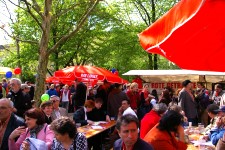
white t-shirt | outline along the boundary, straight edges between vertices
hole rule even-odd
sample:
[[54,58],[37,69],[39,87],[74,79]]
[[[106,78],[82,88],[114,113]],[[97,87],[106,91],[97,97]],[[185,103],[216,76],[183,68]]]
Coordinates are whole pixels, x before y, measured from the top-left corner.
[[123,113],[123,116],[129,114],[133,115],[137,117],[137,116],[133,109],[130,108],[132,107],[128,107]]

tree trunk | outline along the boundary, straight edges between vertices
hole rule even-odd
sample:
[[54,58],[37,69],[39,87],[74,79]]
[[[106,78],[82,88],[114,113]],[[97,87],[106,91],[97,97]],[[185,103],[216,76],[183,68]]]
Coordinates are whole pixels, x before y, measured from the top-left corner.
[[49,58],[48,45],[50,36],[50,32],[51,16],[50,14],[52,6],[52,0],[45,0],[44,17],[43,15],[42,26],[42,33],[41,40],[39,46],[39,61],[37,74],[36,81],[36,85],[34,99],[36,100],[37,104],[40,104],[41,96],[45,91],[45,82],[47,70],[47,67]]
[[157,57],[158,59],[157,54],[154,54],[153,58],[154,56],[153,60],[154,58],[154,70],[158,70],[158,61]]
[[152,54],[150,53],[148,53],[148,61],[149,59],[148,64],[148,69],[153,70],[153,65]]
[[34,98],[36,101],[36,102],[38,105],[38,107],[41,102],[41,95],[45,93],[45,80],[47,71],[48,57],[49,59],[48,55],[44,54],[40,54],[39,57],[38,72],[36,79],[36,87],[37,87],[39,88],[35,88],[35,94]]
[[[19,40],[16,40],[16,44],[17,56],[17,61],[18,59],[17,63],[17,67],[18,67],[22,70],[22,68],[20,58],[20,49]],[[19,77],[22,81],[22,72],[21,72],[19,76]]]

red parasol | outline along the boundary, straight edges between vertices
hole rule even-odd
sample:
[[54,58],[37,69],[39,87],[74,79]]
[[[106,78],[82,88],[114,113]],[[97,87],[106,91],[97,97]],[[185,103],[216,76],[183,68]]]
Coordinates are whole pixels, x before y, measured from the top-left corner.
[[140,42],[142,46],[147,52],[152,53],[160,54],[180,67],[180,68],[194,70],[217,71],[225,71],[225,66],[223,61],[225,54],[225,0],[182,0],[164,15],[149,27],[141,33],[139,35]]
[[71,66],[55,72],[54,75],[54,76],[59,78],[64,77],[71,79],[71,81],[74,81],[75,79],[79,79],[84,82],[94,82],[107,80],[108,82],[115,83],[128,83],[128,81],[127,81],[105,69],[93,66]]

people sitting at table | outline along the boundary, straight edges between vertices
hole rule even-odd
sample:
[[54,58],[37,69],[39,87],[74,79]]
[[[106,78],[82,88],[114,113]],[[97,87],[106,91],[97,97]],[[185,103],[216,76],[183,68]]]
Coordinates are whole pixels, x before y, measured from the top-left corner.
[[97,121],[105,121],[109,122],[110,120],[110,118],[103,109],[100,108],[102,108],[103,100],[100,98],[96,98],[94,101],[95,108],[91,109],[93,110],[89,112],[87,112],[87,116],[88,120]]
[[61,117],[61,118],[54,120],[51,124],[50,128],[55,134],[55,138],[53,139],[53,143],[51,149],[54,150],[86,150],[88,149],[87,144],[87,140],[85,136],[81,133],[77,132],[77,129],[75,123],[67,117]]
[[48,125],[49,124],[52,122],[51,116],[53,111],[53,105],[52,101],[47,101],[43,102],[40,106],[40,107],[44,113],[45,115],[45,121]]
[[142,140],[148,132],[158,123],[159,123],[160,118],[162,117],[167,110],[167,108],[166,104],[162,103],[158,104],[156,104],[154,105],[152,110],[144,116],[145,117],[141,120],[140,137]]
[[182,122],[183,127],[186,126],[188,126],[189,123],[188,122],[187,117],[186,117],[184,112],[181,107],[175,104],[170,106],[169,106],[168,110],[173,110],[181,114],[182,116],[183,114],[183,124]]
[[95,123],[91,120],[88,120],[87,113],[92,111],[95,106],[94,102],[91,100],[86,100],[84,106],[85,107],[80,108],[77,110],[75,112],[73,116],[73,120],[77,123],[81,123],[81,127],[82,126],[89,124],[91,124]]
[[122,99],[122,104],[120,108],[119,107],[118,117],[119,119],[122,115],[123,116],[127,114],[131,114],[137,117],[138,118],[136,114],[132,108],[130,106],[130,100],[126,99],[124,99],[123,101]]
[[116,140],[114,143],[114,150],[135,150],[153,150],[152,146],[141,139],[138,136],[139,120],[134,115],[128,114],[118,118],[116,125],[116,128],[120,137],[120,139]]
[[12,131],[13,132],[17,127],[21,126],[24,126],[24,120],[21,118],[17,116],[13,113],[13,102],[6,98],[2,98],[1,100],[0,98],[0,150],[8,150],[8,139]]
[[216,111],[220,112],[218,113],[218,117],[216,121],[216,127],[215,127],[210,130],[210,134],[208,135],[209,139],[212,143],[212,144],[216,145],[220,138],[222,138],[224,133],[225,133],[225,106],[222,107]]
[[[94,102],[95,106],[92,111],[88,112],[87,111],[87,116],[88,120],[97,121],[105,121],[110,122],[110,118],[103,109],[101,109],[103,102],[104,101],[100,98],[96,98]],[[104,139],[108,133],[108,131],[106,131],[104,132],[88,139],[88,146],[90,150],[92,147],[92,150],[98,150],[102,149],[102,144],[104,140]]]
[[58,96],[54,95],[53,94],[50,98],[50,100],[53,104],[53,111],[51,117],[52,120],[54,120],[61,117],[62,116],[67,116],[68,118],[68,113],[66,109],[61,107],[59,107],[60,102],[60,98]]
[[[27,150],[30,149],[29,144],[30,143],[26,142],[26,138],[30,138],[29,137],[37,139],[44,141],[47,145],[49,149],[50,149],[53,140],[54,134],[49,128],[49,124],[48,126],[45,122],[45,116],[41,109],[37,108],[32,108],[25,112],[25,122],[27,126],[27,128],[26,128],[23,126],[21,126],[15,129],[10,135],[8,141],[8,145],[10,150],[18,150],[20,149],[20,145],[23,149],[23,150]],[[15,139],[18,137],[19,137],[17,140]]]
[[183,116],[179,113],[175,111],[171,110],[169,110],[163,115],[158,124],[151,129],[144,138],[144,142],[145,141],[153,145],[154,150],[186,150],[187,148],[187,144],[185,144],[185,138],[184,129],[181,124],[183,123]]
[[209,104],[207,108],[208,116],[211,118],[210,123],[204,130],[204,135],[206,135],[210,134],[210,130],[214,127],[216,127],[216,119],[218,119],[217,115],[218,113],[219,106],[216,104],[210,104],[210,106]]

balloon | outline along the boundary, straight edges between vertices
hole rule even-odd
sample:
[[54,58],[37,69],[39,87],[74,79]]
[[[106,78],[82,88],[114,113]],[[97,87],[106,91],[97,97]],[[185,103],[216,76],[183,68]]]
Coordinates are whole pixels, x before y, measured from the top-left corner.
[[48,94],[43,94],[41,97],[41,101],[44,102],[49,100],[50,98]]
[[14,74],[16,74],[16,75],[21,73],[21,69],[19,68],[15,68],[14,70]]
[[111,72],[114,73],[115,73],[116,69],[114,68],[113,67]]
[[9,71],[8,72],[7,71],[5,75],[6,77],[7,78],[11,78],[12,77],[12,73],[13,72]]
[[114,72],[115,75],[119,75],[119,72],[117,71]]

